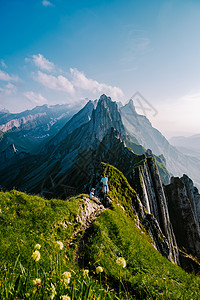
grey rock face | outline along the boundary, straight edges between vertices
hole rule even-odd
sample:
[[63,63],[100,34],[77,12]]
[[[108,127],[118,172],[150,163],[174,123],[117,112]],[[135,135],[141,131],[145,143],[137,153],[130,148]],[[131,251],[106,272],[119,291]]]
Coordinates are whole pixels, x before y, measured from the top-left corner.
[[163,188],[162,182],[160,176],[153,158],[147,158],[146,162],[135,172],[135,181],[140,181],[141,190],[140,191],[140,197],[146,211],[145,221],[148,226],[149,230],[154,241],[157,249],[170,260],[175,263],[179,264],[179,257],[177,249],[176,240],[171,224],[165,194]]
[[105,95],[102,95],[99,100],[96,108],[93,112],[92,115],[91,120],[89,123],[88,132],[88,136],[90,140],[90,144],[93,145],[93,144],[101,142],[110,129],[111,128],[115,128],[122,136],[125,135],[125,131],[121,118],[118,107],[116,103],[117,102],[112,102],[110,98]]
[[50,142],[44,147],[47,147],[48,151],[51,151],[52,147],[54,147],[64,140],[65,138],[75,130],[83,125],[87,123],[91,120],[91,116],[93,111],[96,107],[97,103],[97,101],[89,101],[80,111],[73,116],[57,134],[55,137],[50,140]]
[[[199,215],[199,202],[200,196],[198,193],[196,187],[195,189],[192,182],[185,174],[181,179],[177,177],[172,177],[170,185],[166,186],[166,190],[170,217],[174,231],[176,236],[177,244],[181,251],[185,251],[189,256],[190,254],[200,259],[200,238]],[[185,258],[184,255],[181,255],[181,262],[184,267],[189,270],[193,270],[193,262]]]
[[46,115],[46,113],[39,113],[37,114],[31,115],[31,114],[26,116],[26,117],[23,116],[15,119],[15,118],[10,121],[9,121],[4,124],[0,125],[0,130],[3,132],[5,132],[13,128],[14,127],[19,128],[20,126],[24,126],[26,123],[31,122],[32,122],[37,119],[41,117]]

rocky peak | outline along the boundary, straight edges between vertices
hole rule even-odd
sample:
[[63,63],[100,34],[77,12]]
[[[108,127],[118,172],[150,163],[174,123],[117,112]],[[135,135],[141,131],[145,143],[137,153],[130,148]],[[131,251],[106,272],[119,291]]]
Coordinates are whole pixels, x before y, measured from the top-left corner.
[[128,103],[121,108],[122,111],[126,114],[126,113],[130,114],[137,115],[137,113],[135,109],[134,103],[132,99],[130,99]]
[[106,96],[107,95],[102,95],[99,100],[96,109],[93,110],[90,122],[89,123],[89,127],[88,129],[91,143],[96,142],[101,142],[105,136],[111,128],[115,128],[123,137],[125,134],[125,130],[122,122],[120,113],[116,102],[111,101],[111,98]]

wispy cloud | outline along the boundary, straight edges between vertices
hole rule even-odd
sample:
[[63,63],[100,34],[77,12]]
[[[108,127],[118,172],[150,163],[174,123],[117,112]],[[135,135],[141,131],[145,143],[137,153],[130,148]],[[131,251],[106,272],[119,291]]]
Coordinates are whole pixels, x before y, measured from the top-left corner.
[[84,73],[79,71],[79,70],[72,68],[70,70],[72,77],[72,82],[75,88],[81,89],[92,92],[94,94],[104,93],[109,95],[110,96],[114,99],[117,99],[122,97],[123,95],[123,91],[119,88],[115,86],[111,86],[104,83],[100,83],[97,81],[86,77]]
[[131,39],[130,39],[129,43],[128,41],[127,49],[123,55],[122,60],[124,62],[130,62],[136,59],[138,56],[143,55],[144,55],[150,51],[151,49],[150,44],[151,46],[151,40],[147,37],[136,37]]
[[19,79],[19,77],[15,75],[10,75],[7,73],[1,70],[0,71],[0,80],[9,82],[10,81],[18,81]]
[[74,88],[72,83],[65,77],[61,75],[57,76],[58,77],[51,75],[47,74],[40,71],[39,70],[37,74],[34,79],[46,87],[53,90],[60,91],[64,91],[69,93],[72,94],[74,93]]
[[44,6],[54,6],[50,1],[44,0],[42,2],[43,7]]
[[[32,59],[31,59],[35,65],[42,70],[44,70],[50,72],[51,72],[55,67],[54,63],[48,60],[41,54],[36,54],[38,55],[32,55]],[[30,59],[26,58],[25,61],[29,61]]]
[[6,65],[4,60],[2,58],[1,60],[1,65],[3,68],[7,68],[7,65]]
[[9,83],[6,84],[5,87],[2,88],[1,86],[0,90],[0,94],[6,96],[4,95],[8,96],[16,94],[17,90],[17,87],[13,84],[9,82]]
[[35,105],[42,105],[48,103],[47,99],[39,93],[36,93],[32,91],[27,91],[29,92],[25,92],[24,95],[29,101]]

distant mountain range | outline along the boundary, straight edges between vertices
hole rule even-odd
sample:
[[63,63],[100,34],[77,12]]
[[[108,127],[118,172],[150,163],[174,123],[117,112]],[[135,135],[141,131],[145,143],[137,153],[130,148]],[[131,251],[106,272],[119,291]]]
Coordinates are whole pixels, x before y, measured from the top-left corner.
[[[105,154],[108,149],[113,150],[113,157],[106,158],[108,162],[112,161],[112,163],[122,170],[124,166],[120,166],[120,152],[116,154],[119,144],[125,148],[129,146],[136,155],[143,155],[147,149],[151,149],[155,157],[162,179],[165,184],[169,183],[170,174],[176,176],[182,176],[184,173],[189,175],[198,187],[200,186],[200,160],[183,154],[170,144],[162,134],[157,129],[153,128],[149,120],[144,116],[137,114],[132,100],[124,106],[118,107],[117,103],[112,101],[109,97],[102,95],[99,100],[90,101],[76,114],[66,106],[62,105],[58,105],[49,107],[45,105],[19,114],[3,114],[0,118],[1,139],[0,144],[1,151],[0,156],[2,159],[0,170],[0,177],[2,186],[9,188],[16,186],[21,189],[39,193],[42,191],[54,193],[56,184],[71,184],[79,186],[81,181],[83,187],[90,179],[80,176],[79,184],[75,184],[77,180],[76,169],[84,169],[80,172],[90,177],[97,161],[97,152],[100,160],[107,155]],[[5,166],[13,164],[15,170],[14,174],[10,169],[11,175],[6,180],[2,178]],[[16,151],[13,153],[10,144],[14,144]],[[12,159],[7,160],[6,157],[11,157],[11,151],[13,155]],[[117,148],[113,149],[113,144],[118,144]]]
[[178,136],[172,137],[169,142],[182,152],[187,155],[193,156],[199,159],[200,159],[200,134],[196,134],[188,137],[180,136]]
[[38,106],[31,110],[27,110],[23,112],[14,114],[4,110],[0,112],[0,148],[3,152],[10,144],[14,144],[18,151],[23,151],[27,152],[34,153],[38,150],[38,147],[48,139],[55,135],[73,115],[77,110],[77,108],[69,108],[68,105],[58,105],[50,106],[45,105],[41,106]]

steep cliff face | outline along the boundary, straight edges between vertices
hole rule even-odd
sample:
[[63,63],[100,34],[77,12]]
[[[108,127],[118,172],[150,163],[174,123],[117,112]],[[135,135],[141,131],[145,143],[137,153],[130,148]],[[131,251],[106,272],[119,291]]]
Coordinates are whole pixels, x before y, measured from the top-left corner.
[[91,121],[88,128],[88,133],[91,138],[91,144],[96,143],[94,142],[99,141],[101,142],[110,129],[110,128],[114,128],[123,136],[125,136],[125,131],[124,127],[122,123],[121,116],[117,105],[116,102],[111,101],[111,98],[106,96],[107,95],[102,95],[99,100],[97,106],[95,111],[94,109],[92,116]]
[[[171,223],[168,210],[165,194],[163,188],[162,182],[156,165],[153,157],[148,157],[134,170],[133,177],[133,185],[140,196],[141,201],[144,207],[148,214],[145,219],[152,233],[157,248],[162,254],[166,256],[172,261],[179,264],[179,258],[177,249],[176,240]],[[159,238],[159,231],[163,233],[165,237],[163,239],[161,234]]]
[[66,123],[63,127],[47,144],[43,150],[52,151],[52,148],[55,152],[55,147],[60,143],[69,135],[78,128],[79,128],[90,121],[91,119],[92,113],[95,108],[96,110],[97,101],[98,100],[94,101],[90,101],[78,112]]
[[[182,178],[172,177],[170,185],[166,186],[166,193],[168,202],[169,212],[170,217],[174,230],[176,237],[178,248],[182,251],[187,253],[185,254],[192,255],[200,260],[200,237],[199,214],[199,202],[200,196],[196,188],[195,189],[192,182],[185,174]],[[181,251],[181,263],[185,269],[192,270],[195,266],[195,270],[197,267],[193,261],[188,259]]]

